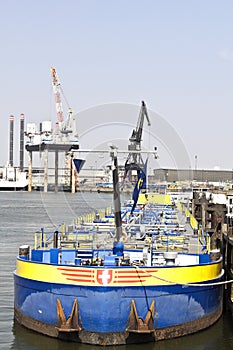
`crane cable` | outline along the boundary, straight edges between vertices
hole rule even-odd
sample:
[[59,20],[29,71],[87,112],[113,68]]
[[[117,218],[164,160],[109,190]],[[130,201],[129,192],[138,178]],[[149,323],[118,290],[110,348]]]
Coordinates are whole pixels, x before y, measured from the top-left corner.
[[60,89],[63,97],[65,101],[68,108],[69,109],[71,109],[67,99],[64,93],[64,91],[61,85],[60,84]]

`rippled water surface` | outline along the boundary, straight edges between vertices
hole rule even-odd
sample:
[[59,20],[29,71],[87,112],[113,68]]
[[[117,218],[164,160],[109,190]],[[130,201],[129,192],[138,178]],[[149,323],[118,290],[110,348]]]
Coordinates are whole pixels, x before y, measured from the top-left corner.
[[[0,192],[0,349],[25,350],[72,350],[76,349],[83,350],[97,350],[102,348],[100,347],[71,343],[67,343],[38,334],[24,328],[13,322],[13,272],[15,268],[15,261],[18,251],[19,246],[23,244],[33,245],[33,233],[42,227],[53,229],[64,221],[68,224],[78,216],[89,212],[96,208],[103,208],[112,205],[112,194],[76,193],[77,194],[62,193],[46,193],[34,192],[30,193],[24,192]],[[193,335],[168,341],[164,341],[141,345],[136,345],[109,347],[106,349],[128,350],[132,349],[145,350],[184,350],[188,349],[199,350],[229,350],[233,349],[233,317],[228,310],[217,323],[208,329]]]

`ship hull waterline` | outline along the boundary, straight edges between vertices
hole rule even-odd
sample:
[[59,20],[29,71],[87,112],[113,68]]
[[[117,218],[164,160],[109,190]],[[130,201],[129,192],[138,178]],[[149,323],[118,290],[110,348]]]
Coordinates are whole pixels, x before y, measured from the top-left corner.
[[83,330],[79,331],[61,331],[55,326],[45,323],[39,321],[24,315],[16,308],[14,309],[15,319],[19,324],[38,333],[51,337],[60,339],[65,341],[105,346],[133,344],[138,343],[146,343],[175,338],[185,336],[205,329],[211,326],[218,321],[222,314],[222,309],[221,306],[218,310],[211,314],[195,321],[189,322],[182,324],[161,329],[156,329],[152,332],[148,333],[132,332],[113,332],[109,333],[99,332],[91,332]]
[[[115,345],[144,342],[150,342],[182,336],[193,333],[206,328],[215,323],[222,316],[222,286],[217,284],[222,278],[221,268],[222,264],[220,261],[210,265],[203,265],[203,276],[216,274],[216,278],[209,279],[200,286],[194,280],[194,285],[173,284],[154,279],[154,284],[140,277],[140,286],[134,274],[130,276],[131,269],[107,268],[86,268],[86,276],[98,271],[104,271],[111,275],[116,275],[124,272],[132,282],[131,285],[121,285],[125,280],[118,278],[119,283],[113,284],[114,277],[109,285],[102,285],[100,280],[93,278],[90,282],[85,276],[85,269],[77,267],[68,268],[59,266],[60,271],[66,269],[65,276],[66,282],[48,282],[45,274],[44,281],[28,278],[27,272],[29,265],[33,272],[44,265],[25,262],[18,260],[19,264],[14,277],[15,281],[15,320],[20,324],[37,332],[53,337],[65,340],[97,345]],[[164,268],[166,278],[166,273],[170,273],[174,280],[179,274],[179,267]],[[195,274],[201,272],[194,268],[199,266],[186,266],[186,274],[191,274],[195,280]],[[47,265],[48,269],[56,274],[58,266]],[[152,274],[157,274],[160,269],[151,268]],[[150,274],[150,268],[146,268],[146,273]],[[78,275],[84,280],[82,284]],[[81,270],[81,275],[77,272]]]

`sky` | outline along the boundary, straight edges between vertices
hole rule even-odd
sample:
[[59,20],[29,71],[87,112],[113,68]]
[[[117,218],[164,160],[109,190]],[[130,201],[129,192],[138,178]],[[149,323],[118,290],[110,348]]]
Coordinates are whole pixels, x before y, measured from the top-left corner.
[[[83,143],[87,148],[89,140],[95,140],[99,144],[111,139],[128,138],[137,120],[141,102],[145,101],[150,115],[153,140],[153,147],[158,146],[159,159],[157,167],[196,167],[200,169],[233,169],[233,161],[231,153],[233,146],[232,130],[233,126],[233,2],[229,0],[104,0],[42,0],[38,1],[26,0],[0,0],[0,46],[1,50],[0,65],[1,88],[0,119],[0,135],[1,139],[0,164],[4,166],[8,162],[9,124],[9,115],[15,115],[15,153],[14,158],[17,166],[18,153],[19,115],[24,112],[26,123],[48,120],[57,121],[50,68],[55,67],[62,87],[64,113],[70,106],[75,114],[80,143],[88,135]],[[145,122],[145,141],[150,132]],[[100,128],[104,123],[108,123],[108,128]],[[93,130],[94,125],[96,133],[88,133],[87,130]]]

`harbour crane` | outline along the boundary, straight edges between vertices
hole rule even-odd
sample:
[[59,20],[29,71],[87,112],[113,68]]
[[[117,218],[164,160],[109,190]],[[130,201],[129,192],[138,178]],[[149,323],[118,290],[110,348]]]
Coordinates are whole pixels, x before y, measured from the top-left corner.
[[[73,111],[69,106],[62,90],[55,68],[51,67],[50,69],[52,74],[53,89],[55,97],[56,109],[58,121],[58,128],[54,135],[54,142],[57,143],[72,145],[72,149],[67,149],[65,156],[65,185],[70,186],[72,192],[75,192],[75,185],[77,181],[76,164],[76,160],[74,150],[79,148],[77,136],[76,131],[76,125],[75,120],[73,117]],[[64,120],[62,105],[61,96],[61,92],[68,106],[68,117]]]
[[74,131],[73,112],[71,108],[68,109],[68,118],[64,121],[63,112],[61,98],[61,88],[55,68],[51,67],[52,78],[54,95],[55,95],[56,110],[59,124],[59,131],[63,134],[67,135],[70,134]]
[[[148,114],[145,102],[143,100],[141,103],[141,107],[138,120],[137,123],[136,129],[133,129],[131,137],[129,139],[130,143],[128,146],[129,153],[125,164],[124,180],[126,177],[128,172],[133,170],[137,170],[138,177],[144,165],[144,163],[140,152],[141,150],[142,133],[143,131],[144,118],[146,117],[148,125],[149,126],[151,125]],[[133,151],[138,151],[137,153]]]
[[56,110],[59,123],[62,123],[63,121],[63,114],[61,98],[60,89],[60,84],[58,80],[57,74],[55,68],[51,67],[50,70],[51,70],[53,86],[54,95],[55,95]]

